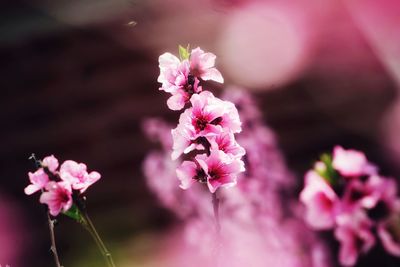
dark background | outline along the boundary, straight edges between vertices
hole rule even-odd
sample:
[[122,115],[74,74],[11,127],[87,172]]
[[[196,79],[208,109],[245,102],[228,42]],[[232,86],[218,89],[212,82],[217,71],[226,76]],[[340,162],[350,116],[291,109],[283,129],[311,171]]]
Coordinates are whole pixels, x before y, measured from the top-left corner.
[[[103,237],[119,261],[149,254],[149,246],[146,242],[136,245],[146,236],[166,229],[174,220],[169,213],[161,208],[146,187],[141,170],[141,163],[148,150],[154,147],[141,132],[140,123],[147,116],[162,116],[174,123],[178,115],[166,108],[166,95],[158,91],[158,56],[163,52],[169,50],[173,43],[193,42],[195,46],[205,44],[205,49],[213,48],[212,41],[213,34],[204,39],[196,36],[192,42],[188,36],[176,38],[158,37],[157,26],[174,12],[159,10],[157,1],[140,1],[124,2],[123,8],[110,9],[106,17],[108,7],[83,9],[78,1],[53,3],[42,1],[11,1],[0,4],[0,123],[0,200],[9,211],[0,215],[1,219],[9,222],[6,230],[15,236],[0,247],[15,247],[15,257],[6,259],[11,266],[54,266],[49,252],[49,240],[44,207],[38,204],[38,196],[25,196],[23,190],[28,183],[27,172],[35,169],[28,159],[32,152],[41,158],[53,153],[60,160],[71,159],[88,164],[90,170],[98,170],[103,178],[87,192],[89,212]],[[314,51],[315,58],[298,77],[272,90],[259,90],[254,93],[269,126],[275,131],[289,166],[297,174],[299,190],[304,172],[321,152],[328,151],[336,144],[364,150],[370,160],[378,164],[384,173],[399,176],[400,170],[395,159],[389,156],[382,143],[380,123],[397,95],[396,85],[370,47],[344,14],[344,26],[332,22],[322,35],[334,40],[348,34],[353,42],[344,43],[326,41],[323,37]],[[65,266],[86,266],[85,259],[99,258],[91,239],[76,223],[61,217],[56,230],[59,247]],[[80,19],[70,21],[61,19],[47,8],[58,5],[63,9],[77,5],[72,13]],[[227,12],[247,1],[214,1],[212,12]],[[358,52],[354,57],[349,56],[349,48]]]

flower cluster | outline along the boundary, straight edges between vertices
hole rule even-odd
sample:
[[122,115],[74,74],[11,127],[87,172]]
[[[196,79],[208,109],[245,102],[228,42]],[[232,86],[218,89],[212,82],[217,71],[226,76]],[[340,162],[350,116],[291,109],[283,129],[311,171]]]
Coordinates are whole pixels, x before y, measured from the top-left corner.
[[[224,267],[250,266],[259,267],[263,266],[302,267],[328,267],[330,260],[325,246],[317,236],[307,228],[300,216],[302,207],[288,197],[290,192],[294,195],[294,177],[287,168],[273,132],[264,123],[260,112],[250,94],[239,88],[230,87],[223,92],[222,97],[234,103],[238,110],[242,123],[243,131],[235,138],[247,152],[242,158],[246,163],[246,172],[240,173],[235,188],[217,190],[221,203],[219,214],[221,226],[221,246],[219,266]],[[167,238],[171,242],[162,247],[168,247],[168,259],[163,258],[161,265],[182,266],[215,266],[218,260],[213,253],[216,239],[215,232],[210,230],[213,220],[213,210],[211,205],[204,205],[209,199],[209,192],[199,183],[192,184],[191,190],[179,190],[176,169],[182,164],[183,158],[171,161],[170,154],[173,143],[170,131],[171,126],[162,120],[153,118],[145,121],[143,125],[145,133],[151,140],[161,143],[162,149],[158,151],[151,151],[144,160],[143,169],[149,189],[157,196],[161,204],[180,218],[179,233],[168,233]],[[164,248],[160,254],[166,255]],[[284,197],[281,192],[287,192]]]
[[86,164],[78,163],[72,160],[68,160],[62,163],[60,167],[57,159],[52,155],[44,158],[43,161],[39,162],[39,168],[34,172],[28,172],[30,183],[25,189],[25,194],[30,195],[39,191],[41,191],[40,202],[47,205],[49,209],[49,213],[53,216],[57,216],[61,212],[67,212],[72,206],[74,202],[73,197],[74,194],[83,194],[90,186],[101,178],[101,175],[95,171],[88,173]]
[[360,254],[364,254],[371,250],[379,239],[387,252],[395,256],[400,256],[400,198],[398,198],[395,180],[379,175],[377,167],[370,163],[362,152],[354,150],[346,150],[339,146],[335,146],[332,156],[323,154],[320,161],[316,162],[314,169],[307,172],[305,176],[305,186],[300,195],[300,200],[306,205],[306,222],[315,229],[324,230],[334,229],[334,235],[340,243],[339,262],[345,266],[354,266]]
[[237,174],[244,171],[244,164],[241,159],[245,152],[243,148],[236,142],[234,134],[241,132],[241,122],[235,105],[228,101],[224,101],[216,97],[210,91],[203,91],[201,86],[199,86],[200,80],[212,80],[222,83],[223,79],[220,73],[214,66],[216,56],[211,53],[206,53],[199,48],[195,48],[190,53],[186,48],[180,47],[181,60],[169,53],[165,53],[159,57],[160,75],[157,80],[162,84],[160,89],[172,94],[167,103],[169,108],[173,110],[182,110],[188,103],[190,107],[186,108],[180,116],[178,126],[172,130],[173,146],[172,159],[175,160],[183,154],[191,154],[190,160],[184,162],[178,167],[176,172],[182,189],[189,189],[195,182],[206,183],[211,193],[215,193],[218,188],[236,185]]

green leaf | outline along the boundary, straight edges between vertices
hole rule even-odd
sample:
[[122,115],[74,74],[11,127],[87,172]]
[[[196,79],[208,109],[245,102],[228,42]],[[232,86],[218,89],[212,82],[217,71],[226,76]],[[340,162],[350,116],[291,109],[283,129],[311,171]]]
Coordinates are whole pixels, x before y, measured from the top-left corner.
[[63,212],[63,214],[71,218],[80,223],[82,221],[82,217],[80,212],[76,205],[74,203],[69,210],[65,212]]
[[324,163],[325,167],[325,169],[323,170],[316,170],[320,176],[321,175],[330,185],[335,186],[339,181],[339,176],[336,170],[333,168],[332,161],[333,160],[331,155],[326,153],[324,154],[322,154],[320,158],[320,161]]
[[179,45],[179,49],[178,47],[180,59],[181,61],[189,59],[190,55],[189,49],[190,47],[190,45],[187,45],[187,48],[182,47],[184,46]]

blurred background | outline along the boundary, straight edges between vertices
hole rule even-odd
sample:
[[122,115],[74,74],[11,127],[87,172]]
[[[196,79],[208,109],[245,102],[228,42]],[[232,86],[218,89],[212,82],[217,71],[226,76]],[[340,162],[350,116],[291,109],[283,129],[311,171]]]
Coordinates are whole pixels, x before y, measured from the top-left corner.
[[[0,87],[2,91],[0,99],[0,265],[54,267],[49,248],[49,239],[45,210],[38,202],[38,196],[25,196],[23,190],[28,183],[27,173],[35,168],[28,158],[34,152],[40,159],[52,153],[61,160],[71,159],[88,164],[90,170],[98,170],[103,178],[87,192],[89,213],[120,266],[161,266],[148,263],[159,244],[160,236],[176,222],[176,218],[159,204],[147,187],[141,169],[144,157],[155,145],[147,140],[141,129],[143,118],[159,115],[176,124],[178,114],[168,110],[166,103],[167,95],[158,91],[158,56],[167,51],[177,54],[178,44],[200,47],[217,55],[217,67],[225,77],[225,85],[235,85],[250,91],[255,95],[266,122],[275,133],[289,168],[294,174],[297,190],[301,189],[304,173],[321,152],[329,151],[336,144],[363,150],[371,161],[377,163],[384,174],[400,178],[400,103],[398,96],[400,81],[400,3],[395,0],[355,0],[349,1],[327,0],[260,1],[254,0],[203,0],[195,1],[173,0],[98,0],[16,1],[0,3]],[[60,218],[55,231],[63,266],[103,266],[103,261],[88,234],[69,218]],[[210,87],[217,91],[223,88],[213,83]],[[358,266],[369,266],[364,260]]]

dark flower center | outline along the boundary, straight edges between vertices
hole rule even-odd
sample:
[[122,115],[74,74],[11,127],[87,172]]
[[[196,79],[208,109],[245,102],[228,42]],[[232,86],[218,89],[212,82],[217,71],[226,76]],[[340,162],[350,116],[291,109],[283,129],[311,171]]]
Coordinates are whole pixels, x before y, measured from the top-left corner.
[[197,129],[202,131],[203,130],[205,129],[208,123],[208,119],[207,121],[204,117],[199,117],[201,118],[197,118],[196,123],[196,127]]
[[192,178],[202,183],[206,183],[207,182],[206,175],[203,169],[199,168],[201,169],[197,169],[196,171],[196,175]]
[[219,125],[222,121],[222,117],[218,117],[216,118],[210,122],[210,124],[217,125]]

